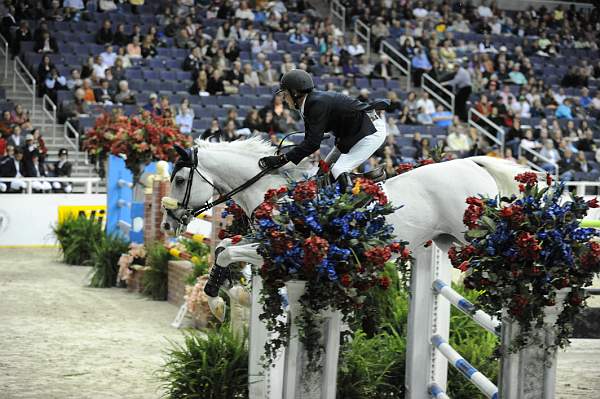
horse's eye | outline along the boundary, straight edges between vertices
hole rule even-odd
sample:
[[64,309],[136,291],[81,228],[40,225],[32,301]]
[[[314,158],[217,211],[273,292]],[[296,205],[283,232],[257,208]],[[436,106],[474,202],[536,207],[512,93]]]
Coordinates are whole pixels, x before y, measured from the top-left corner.
[[179,176],[178,175],[175,179],[175,183],[178,185],[182,184],[186,181],[185,180],[183,177]]

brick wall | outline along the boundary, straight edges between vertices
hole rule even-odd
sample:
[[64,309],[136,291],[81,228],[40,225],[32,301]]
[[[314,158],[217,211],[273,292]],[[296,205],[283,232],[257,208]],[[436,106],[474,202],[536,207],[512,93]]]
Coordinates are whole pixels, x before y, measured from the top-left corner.
[[185,293],[185,281],[192,271],[192,262],[181,260],[173,260],[168,262],[168,302],[178,306],[183,305]]
[[152,193],[145,194],[144,217],[144,242],[148,243],[156,241],[164,242],[165,236],[161,229],[162,217],[162,210],[161,203],[162,197],[170,195],[170,181],[160,181],[154,180],[152,188]]

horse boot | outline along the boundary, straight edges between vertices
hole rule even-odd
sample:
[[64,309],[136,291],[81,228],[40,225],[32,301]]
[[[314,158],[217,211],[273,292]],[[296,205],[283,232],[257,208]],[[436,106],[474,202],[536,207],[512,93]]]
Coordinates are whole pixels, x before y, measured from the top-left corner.
[[208,303],[212,314],[222,322],[225,317],[226,305],[222,298],[218,295],[220,288],[226,281],[231,280],[229,267],[222,267],[215,263],[212,268],[207,282],[204,288],[204,292],[208,297]]
[[349,193],[352,189],[354,184],[353,183],[351,174],[347,172],[345,172],[340,174],[334,183],[335,183],[339,184],[341,193]]

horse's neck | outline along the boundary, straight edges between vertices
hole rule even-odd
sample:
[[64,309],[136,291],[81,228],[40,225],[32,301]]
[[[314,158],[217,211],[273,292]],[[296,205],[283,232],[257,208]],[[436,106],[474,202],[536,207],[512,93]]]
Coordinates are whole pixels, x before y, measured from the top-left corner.
[[[247,182],[261,171],[257,161],[248,156],[241,156],[237,154],[230,154],[220,151],[215,151],[214,155],[203,157],[200,167],[207,171],[221,194],[225,194]],[[247,215],[251,215],[254,210],[264,200],[264,195],[268,189],[280,187],[286,183],[285,178],[278,174],[268,174],[249,187],[232,197],[238,205],[244,210]]]

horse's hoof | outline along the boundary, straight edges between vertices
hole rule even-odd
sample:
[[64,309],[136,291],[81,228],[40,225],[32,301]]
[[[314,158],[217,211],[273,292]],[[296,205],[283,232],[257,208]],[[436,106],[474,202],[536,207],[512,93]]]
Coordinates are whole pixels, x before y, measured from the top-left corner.
[[208,302],[211,313],[221,322],[223,322],[225,318],[226,309],[226,305],[221,297],[217,296],[218,297],[208,297]]

